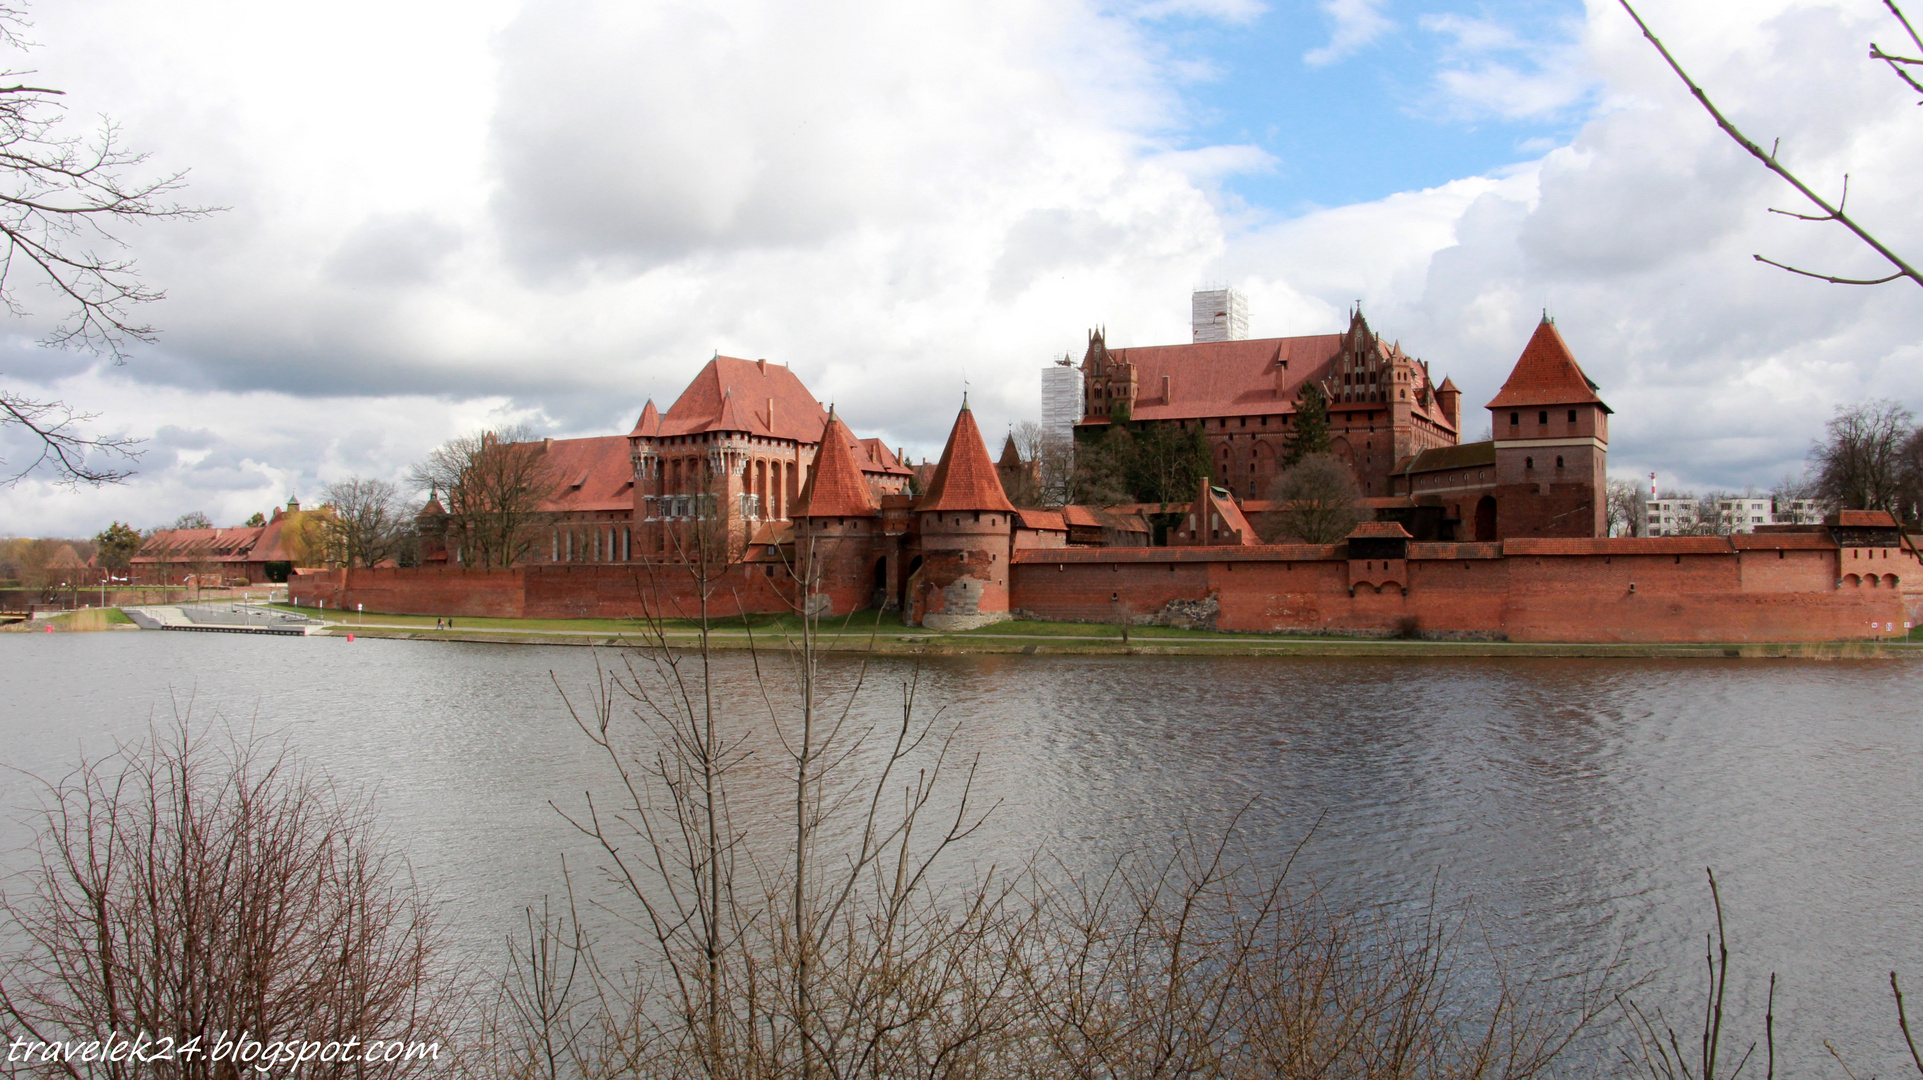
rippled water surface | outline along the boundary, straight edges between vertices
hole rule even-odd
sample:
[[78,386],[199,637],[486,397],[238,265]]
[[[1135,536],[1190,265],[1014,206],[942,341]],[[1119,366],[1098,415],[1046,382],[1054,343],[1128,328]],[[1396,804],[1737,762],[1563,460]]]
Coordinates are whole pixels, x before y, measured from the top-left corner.
[[[1896,1075],[1899,1046],[1886,978],[1895,967],[1923,995],[1923,668],[1907,662],[1237,659],[941,657],[919,667],[919,701],[957,726],[957,749],[980,756],[979,797],[999,804],[967,860],[1009,862],[1039,850],[1084,868],[1131,846],[1165,844],[1177,830],[1218,831],[1237,812],[1259,858],[1281,860],[1320,819],[1296,866],[1336,896],[1368,903],[1418,902],[1432,890],[1470,910],[1469,932],[1517,955],[1591,964],[1620,950],[1629,970],[1653,976],[1644,998],[1686,1012],[1710,921],[1703,868],[1716,868],[1730,920],[1737,994],[1749,1002],[1772,969],[1778,973],[1779,1068],[1787,1075],[1841,1075],[1820,1045],[1828,1037],[1862,1075]],[[594,857],[549,804],[575,805],[605,774],[569,718],[555,684],[586,699],[609,655],[571,648],[147,633],[0,636],[0,760],[27,774],[58,776],[82,750],[100,751],[180,709],[289,736],[303,754],[338,777],[374,786],[386,818],[477,963],[492,963],[524,905],[558,888],[560,856],[589,867]],[[903,660],[872,664],[857,719],[886,723],[914,669]],[[742,656],[720,657],[738,726],[767,725]],[[0,776],[0,805],[31,807],[34,784],[19,771]],[[15,813],[5,848],[14,853],[29,834]]]

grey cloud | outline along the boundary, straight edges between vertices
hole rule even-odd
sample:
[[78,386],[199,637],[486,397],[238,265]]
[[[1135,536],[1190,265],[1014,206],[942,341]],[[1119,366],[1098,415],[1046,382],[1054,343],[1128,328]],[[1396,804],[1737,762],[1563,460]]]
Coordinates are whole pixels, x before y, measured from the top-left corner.
[[345,237],[325,266],[326,275],[347,286],[391,287],[426,284],[434,281],[443,262],[461,247],[463,239],[458,229],[424,212],[372,215]]

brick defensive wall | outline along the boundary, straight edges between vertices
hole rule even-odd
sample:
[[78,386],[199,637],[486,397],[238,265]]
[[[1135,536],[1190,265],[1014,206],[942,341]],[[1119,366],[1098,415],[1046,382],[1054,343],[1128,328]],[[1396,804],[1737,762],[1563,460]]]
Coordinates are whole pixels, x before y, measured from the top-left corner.
[[[1050,548],[1015,551],[1009,559],[1009,604],[1017,617],[1067,621],[1155,623],[1230,631],[1556,642],[1826,641],[1901,637],[1923,614],[1923,562],[1910,546],[1844,547],[1821,532],[1668,538],[1520,539],[1489,543],[1405,543],[1400,557],[1347,558],[1349,545],[1128,548]],[[532,566],[500,571],[421,568],[306,572],[289,581],[296,603],[405,614],[542,618],[693,617],[699,604],[687,572],[669,563],[585,566]],[[749,562],[730,567],[714,584],[711,615],[793,611],[795,583],[784,562]],[[824,609],[836,615],[868,606],[860,589],[832,589]]]

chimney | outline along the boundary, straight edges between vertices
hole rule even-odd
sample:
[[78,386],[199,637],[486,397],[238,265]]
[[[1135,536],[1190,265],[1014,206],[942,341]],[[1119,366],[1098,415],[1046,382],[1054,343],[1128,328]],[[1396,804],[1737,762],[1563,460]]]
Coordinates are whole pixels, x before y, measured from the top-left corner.
[[1162,377],[1162,397],[1164,404],[1172,403],[1171,388],[1171,376],[1165,373]]
[[766,362],[765,358],[758,358],[756,362],[759,373],[765,376],[766,372]]
[[551,449],[552,437],[543,437],[543,453],[547,453]]
[[774,399],[771,395],[767,400],[767,422],[771,432],[774,427],[775,419]]

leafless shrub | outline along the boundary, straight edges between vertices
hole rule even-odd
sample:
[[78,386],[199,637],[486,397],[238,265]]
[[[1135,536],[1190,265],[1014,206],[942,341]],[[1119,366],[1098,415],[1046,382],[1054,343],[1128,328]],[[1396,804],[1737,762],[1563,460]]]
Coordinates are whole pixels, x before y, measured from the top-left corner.
[[[9,934],[0,975],[0,1039],[84,1043],[145,1036],[200,1051],[168,1061],[9,1060],[10,1075],[86,1078],[237,1076],[236,1065],[209,1060],[220,1039],[300,1040],[394,1039],[442,1043],[438,1066],[448,1065],[454,985],[446,975],[432,913],[363,801],[348,797],[288,755],[251,738],[216,740],[183,721],[46,785],[41,828],[23,891],[4,900]],[[317,1077],[411,1077],[435,1072],[437,1061],[418,1058],[388,1063],[308,1061],[301,1071]]]
[[1271,495],[1277,506],[1266,541],[1292,540],[1314,544],[1329,544],[1341,541],[1362,518],[1361,494],[1355,482],[1353,470],[1339,459],[1329,454],[1312,453],[1279,474],[1273,484]]
[[[1762,1025],[1762,1041],[1750,1041],[1731,1066],[1731,1057],[1722,1049],[1727,1021],[1734,1023],[1725,1011],[1730,956],[1720,892],[1712,869],[1707,874],[1715,921],[1714,932],[1704,941],[1705,989],[1699,1031],[1692,1036],[1688,1048],[1660,1009],[1647,1011],[1626,996],[1618,998],[1637,1045],[1620,1050],[1621,1059],[1630,1071],[1649,1080],[1733,1080],[1752,1064],[1760,1044],[1764,1054],[1761,1066],[1766,1080],[1773,1080],[1775,1067],[1775,1027],[1774,1004],[1777,976],[1771,972]],[[1891,970],[1889,978],[1899,1030],[1919,1075],[1923,1077],[1923,1058],[1912,1035],[1897,973]],[[1849,1077],[1855,1077],[1841,1053],[1825,1039],[1824,1047]]]

